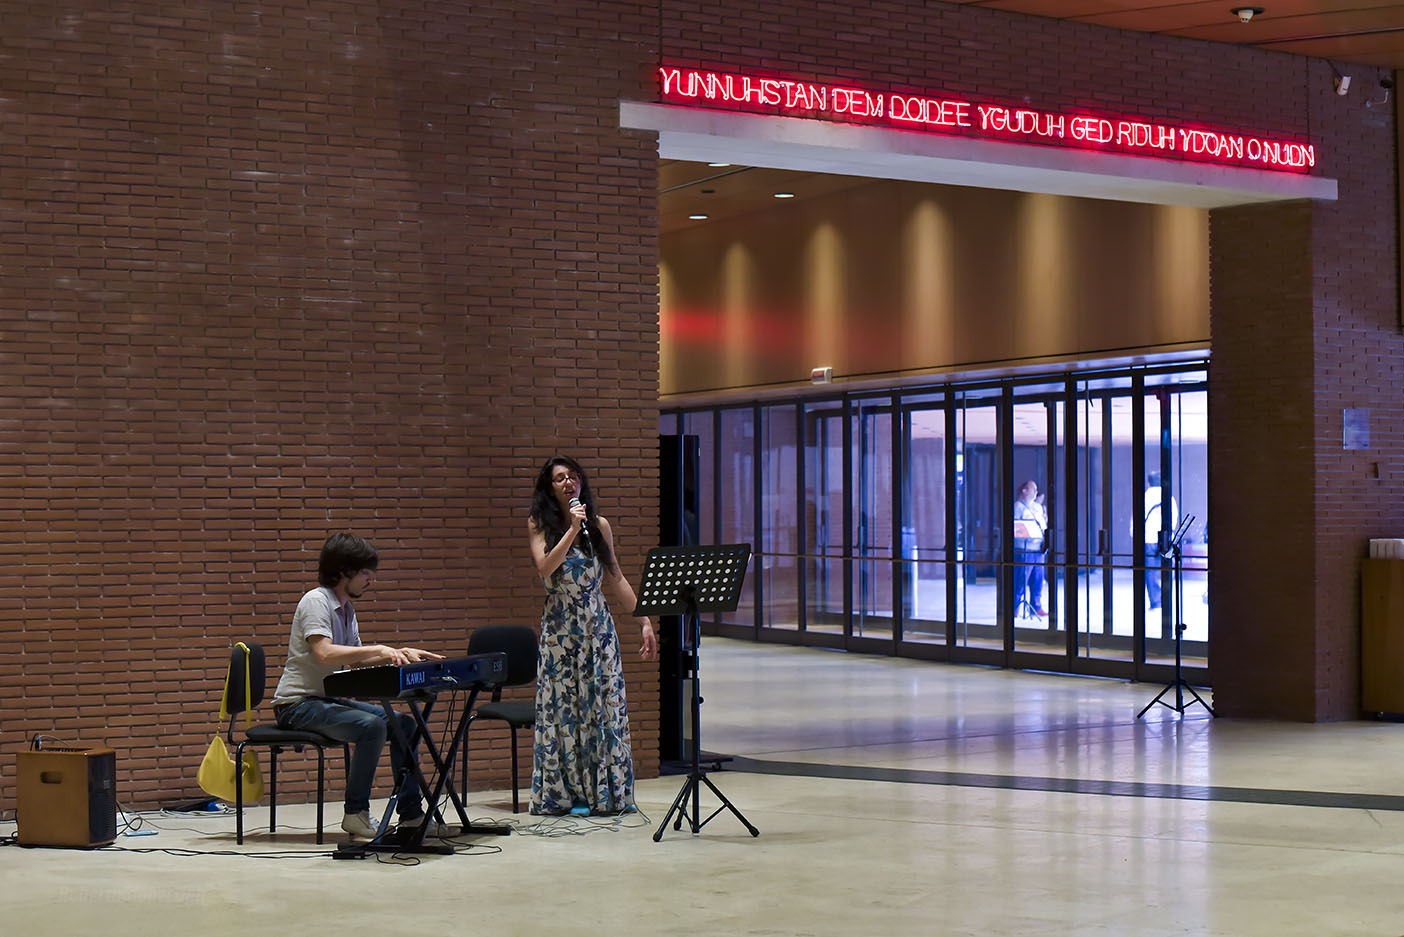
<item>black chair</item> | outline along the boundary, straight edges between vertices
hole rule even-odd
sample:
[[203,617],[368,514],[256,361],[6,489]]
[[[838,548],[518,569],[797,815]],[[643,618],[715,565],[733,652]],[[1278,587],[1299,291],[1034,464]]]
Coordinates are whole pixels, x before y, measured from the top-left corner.
[[[242,766],[245,748],[251,745],[268,747],[270,756],[270,768],[266,785],[270,808],[270,832],[276,831],[276,791],[278,755],[287,748],[299,753],[308,747],[315,748],[318,756],[317,791],[317,844],[323,844],[323,803],[325,792],[325,748],[341,747],[348,771],[350,756],[349,745],[312,731],[286,730],[272,724],[250,726],[237,745],[235,763]],[[223,706],[230,714],[226,743],[234,745],[234,725],[239,716],[258,707],[265,698],[266,672],[264,653],[261,645],[251,641],[234,644],[231,652],[227,680],[227,695]],[[242,771],[238,771],[236,785],[236,842],[243,844],[243,794]],[[248,695],[245,690],[245,672],[248,676]]]
[[[507,672],[504,682],[494,689],[490,700],[477,706],[470,719],[469,730],[478,720],[493,720],[505,722],[511,730],[512,791],[513,813],[519,812],[518,729],[534,727],[535,699],[502,701],[502,692],[505,687],[534,685],[537,679],[538,657],[538,641],[536,631],[529,626],[501,625],[480,627],[470,633],[467,653],[471,655],[484,653],[503,652],[507,657]],[[467,790],[467,755],[468,734],[465,732],[462,783],[463,791]]]

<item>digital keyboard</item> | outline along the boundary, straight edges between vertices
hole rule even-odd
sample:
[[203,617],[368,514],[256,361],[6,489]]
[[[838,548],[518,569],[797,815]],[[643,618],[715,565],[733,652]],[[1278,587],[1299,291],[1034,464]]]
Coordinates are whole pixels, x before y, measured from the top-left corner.
[[504,653],[497,652],[440,660],[427,660],[402,666],[386,665],[339,671],[325,677],[324,690],[327,696],[372,699],[390,699],[414,697],[448,690],[471,689],[500,684],[505,677],[508,659]]

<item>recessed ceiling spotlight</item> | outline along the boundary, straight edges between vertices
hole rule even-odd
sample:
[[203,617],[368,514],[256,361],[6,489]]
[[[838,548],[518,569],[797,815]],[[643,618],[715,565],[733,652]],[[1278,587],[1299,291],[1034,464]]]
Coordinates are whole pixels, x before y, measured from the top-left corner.
[[794,193],[788,192],[778,192],[774,193],[774,198],[786,199],[795,197]]
[[707,214],[695,213],[688,216],[689,220],[707,220],[709,216]]
[[1264,8],[1253,6],[1238,6],[1240,7],[1231,8],[1230,12],[1236,16],[1241,22],[1246,23],[1250,22],[1254,16],[1264,13]]
[[725,162],[709,162],[707,166],[717,168],[730,167],[732,164]]

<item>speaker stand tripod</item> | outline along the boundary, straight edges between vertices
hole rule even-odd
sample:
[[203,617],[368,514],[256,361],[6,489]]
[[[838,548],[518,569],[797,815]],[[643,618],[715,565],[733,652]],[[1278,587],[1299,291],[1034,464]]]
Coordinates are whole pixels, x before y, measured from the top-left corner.
[[[1172,536],[1167,550],[1160,555],[1172,559],[1173,579],[1173,605],[1176,624],[1174,637],[1175,651],[1174,679],[1136,715],[1139,720],[1153,705],[1160,704],[1181,714],[1196,702],[1203,706],[1213,718],[1217,715],[1213,709],[1182,676],[1182,650],[1183,634],[1186,628],[1183,618],[1183,567],[1182,546],[1183,538],[1196,518],[1190,514],[1181,523]],[[1174,706],[1163,699],[1172,689],[1176,693]],[[1193,701],[1185,699],[1185,691],[1193,697]]]

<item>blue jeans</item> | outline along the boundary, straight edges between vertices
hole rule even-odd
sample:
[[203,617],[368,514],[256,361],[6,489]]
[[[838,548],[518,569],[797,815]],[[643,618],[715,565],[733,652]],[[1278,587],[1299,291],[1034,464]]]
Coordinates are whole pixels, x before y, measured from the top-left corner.
[[1015,588],[1014,607],[1016,615],[1027,592],[1029,607],[1035,611],[1041,611],[1042,596],[1045,579],[1043,562],[1044,558],[1041,549],[1036,551],[1027,549],[1023,540],[1015,538],[1015,555],[1014,582]]
[[[391,742],[391,765],[396,778],[407,763],[401,744],[390,734],[386,713],[381,706],[360,701],[307,697],[282,709],[277,718],[278,726],[287,729],[310,730],[353,745],[347,780],[345,811],[350,814],[368,811],[374,777],[387,737]],[[397,811],[402,820],[415,820],[424,813],[417,783],[407,777],[398,798]],[[396,717],[406,738],[412,738],[416,727],[413,717],[405,713],[397,713]]]
[[1165,561],[1156,544],[1145,544],[1144,549],[1145,564],[1146,568],[1145,577],[1146,590],[1149,601],[1150,609],[1154,610],[1160,608],[1162,601],[1162,590]]

